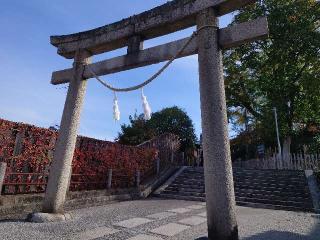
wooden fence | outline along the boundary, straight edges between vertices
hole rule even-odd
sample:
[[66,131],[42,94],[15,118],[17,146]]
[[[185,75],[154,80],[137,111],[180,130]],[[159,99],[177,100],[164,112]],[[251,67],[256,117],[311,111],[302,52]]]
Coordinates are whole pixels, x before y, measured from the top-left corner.
[[244,161],[237,161],[233,162],[233,167],[238,167],[250,169],[275,169],[298,170],[320,170],[320,154],[315,154],[293,153],[285,155],[274,154],[271,156],[263,158]]
[[[111,176],[109,169],[108,174],[72,174],[70,182],[69,191],[95,190],[106,189],[123,189],[127,188],[134,187],[144,178],[138,174],[133,176],[129,175],[122,171],[116,170],[111,171]],[[41,193],[45,192],[46,187],[48,179],[48,174],[40,173],[14,173],[8,172],[5,176],[3,183],[3,187],[0,195],[9,195],[24,194]]]
[[158,157],[161,161],[162,165],[160,166],[161,170],[166,165],[182,165],[181,163],[183,160],[183,156],[181,152],[180,151],[180,144],[181,144],[180,140],[178,136],[170,133],[165,133],[141,144],[137,147],[152,148],[158,149]]

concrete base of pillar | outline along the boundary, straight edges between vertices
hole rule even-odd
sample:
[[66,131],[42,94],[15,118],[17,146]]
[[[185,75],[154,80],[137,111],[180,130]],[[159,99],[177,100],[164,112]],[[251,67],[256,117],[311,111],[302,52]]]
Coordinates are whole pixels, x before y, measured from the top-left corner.
[[67,213],[62,214],[44,213],[32,213],[28,215],[27,220],[27,221],[37,223],[57,222],[68,221],[66,220],[71,220],[71,215]]

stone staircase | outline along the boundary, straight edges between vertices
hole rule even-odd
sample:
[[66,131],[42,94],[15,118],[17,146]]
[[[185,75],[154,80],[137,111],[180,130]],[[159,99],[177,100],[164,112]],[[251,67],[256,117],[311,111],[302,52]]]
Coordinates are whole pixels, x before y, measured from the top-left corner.
[[[276,209],[298,211],[305,211],[310,212],[314,211],[312,200],[309,190],[307,180],[303,171],[269,170],[256,170],[234,169],[234,185],[237,205],[255,207]],[[160,191],[156,191],[154,195],[163,198],[171,198],[184,200],[205,201],[205,193],[203,168],[198,168],[186,167],[178,177],[165,188]]]

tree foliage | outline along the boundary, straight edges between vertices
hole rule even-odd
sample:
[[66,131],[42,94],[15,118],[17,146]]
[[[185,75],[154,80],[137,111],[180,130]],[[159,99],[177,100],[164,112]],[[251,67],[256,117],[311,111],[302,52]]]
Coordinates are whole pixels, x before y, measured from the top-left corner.
[[181,149],[183,151],[195,148],[196,138],[194,127],[192,121],[185,111],[175,106],[169,108],[165,108],[158,112],[153,113],[152,118],[148,121],[143,120],[143,115],[137,116],[136,113],[133,117],[131,116],[129,117],[130,123],[121,125],[121,131],[118,136],[117,141],[122,144],[137,145],[143,142],[151,139],[156,136],[166,133],[171,133],[179,136],[182,144]]
[[232,24],[255,19],[260,16],[268,16],[270,35],[269,39],[248,44],[225,52],[224,56],[225,66],[227,103],[229,108],[231,120],[243,120],[244,113],[246,113],[246,121],[257,130],[265,140],[275,139],[273,108],[277,107],[279,122],[280,134],[283,139],[290,137],[310,125],[320,125],[320,35],[319,29],[320,13],[320,4],[313,0],[261,0],[254,4],[249,6],[242,10],[236,15]]

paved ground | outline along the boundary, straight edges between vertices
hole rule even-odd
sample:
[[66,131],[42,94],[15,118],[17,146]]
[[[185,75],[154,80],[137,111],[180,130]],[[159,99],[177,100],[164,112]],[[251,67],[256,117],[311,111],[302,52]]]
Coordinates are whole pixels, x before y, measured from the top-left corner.
[[[148,200],[122,202],[99,207],[94,207],[70,212],[73,217],[71,221],[60,223],[43,223],[39,224],[12,220],[0,221],[0,240],[15,239],[35,239],[39,240],[62,239],[67,239],[86,240],[93,239],[100,240],[104,239],[117,240],[159,240],[163,239],[178,240],[196,239],[206,235],[205,204],[198,202],[171,200],[148,199]],[[291,212],[237,207],[238,220],[241,239],[250,240],[320,240],[320,216],[315,214]]]

